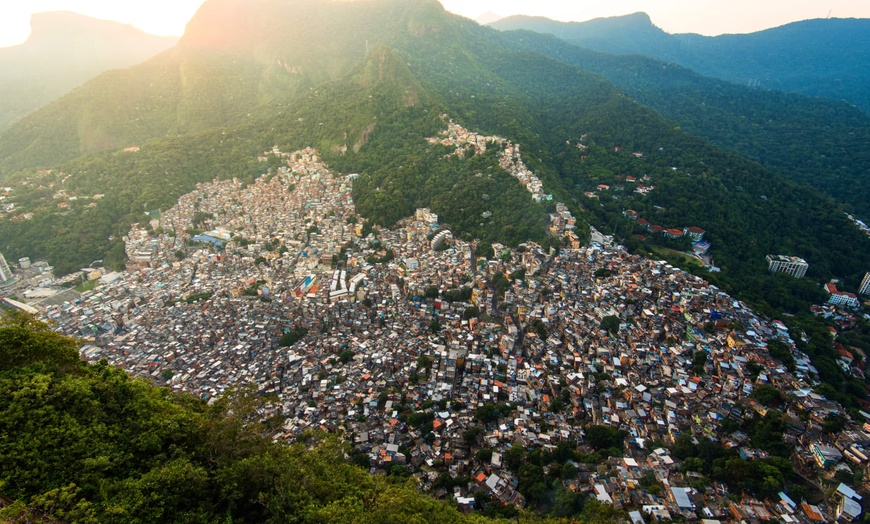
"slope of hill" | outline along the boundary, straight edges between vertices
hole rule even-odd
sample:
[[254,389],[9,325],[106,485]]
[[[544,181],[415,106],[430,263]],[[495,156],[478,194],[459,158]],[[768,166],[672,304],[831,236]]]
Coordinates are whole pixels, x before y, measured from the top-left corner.
[[735,34],[707,37],[695,34],[669,34],[656,27],[644,12],[625,16],[567,23],[542,18],[519,16],[505,18],[492,23],[492,27],[502,30],[524,29],[555,35],[571,43],[606,53],[627,55],[638,54],[681,65],[703,74],[736,83],[849,101],[866,111],[870,110],[870,57],[865,51],[870,45],[870,19],[821,19],[798,22],[750,34]]
[[[691,137],[650,109],[630,99],[603,78],[537,53],[516,50],[504,35],[446,13],[437,2],[384,0],[351,3],[214,0],[205,4],[179,46],[144,65],[120,72],[121,83],[106,74],[65,98],[70,107],[55,104],[33,115],[7,133],[7,143],[31,144],[11,153],[19,163],[46,150],[32,146],[49,137],[68,147],[60,158],[74,157],[79,146],[42,128],[58,121],[75,130],[82,118],[94,119],[86,135],[116,130],[94,148],[112,148],[108,140],[131,135],[147,120],[134,113],[88,106],[88,101],[109,100],[128,87],[144,85],[141,99],[154,101],[154,125],[143,125],[141,150],[134,154],[108,151],[75,159],[31,180],[29,188],[13,196],[21,206],[17,212],[34,211],[34,218],[0,222],[0,236],[6,256],[48,257],[63,273],[101,257],[119,263],[123,256],[119,239],[144,210],[165,208],[200,181],[221,177],[251,178],[266,169],[256,163],[256,154],[276,144],[287,150],[314,145],[338,171],[362,173],[353,192],[359,211],[371,220],[388,225],[420,206],[431,206],[454,225],[458,234],[511,243],[545,238],[546,213],[554,203],[534,203],[517,182],[506,176],[489,212],[517,218],[488,225],[478,221],[481,190],[474,174],[500,170],[495,157],[476,157],[452,164],[424,141],[446,125],[439,115],[445,114],[472,131],[499,135],[521,145],[525,163],[537,173],[554,200],[568,203],[579,217],[581,205],[594,210],[585,216],[618,230],[612,207],[629,205],[656,210],[657,220],[669,227],[696,225],[710,231],[717,262],[725,271],[719,280],[731,290],[748,292],[759,280],[768,279],[763,255],[782,252],[806,257],[811,263],[811,277],[823,280],[835,274],[852,281],[870,266],[870,240],[851,225],[836,204],[807,188],[794,185],[755,164]],[[582,194],[600,181],[629,173],[649,176],[667,192],[613,194],[612,205],[586,201]],[[311,31],[315,43],[325,34],[338,34],[316,58],[309,55],[317,46],[293,33],[280,37],[282,24],[320,21],[323,31]],[[107,195],[94,207],[74,204],[59,211],[47,187],[52,183],[74,196]],[[624,150],[645,152],[641,159],[599,154],[580,155],[563,145],[588,134],[591,151]],[[243,4],[255,13],[284,8],[291,23],[278,16],[275,31],[264,31],[261,18],[235,11]],[[166,82],[145,83],[146,71],[166,71]],[[806,298],[791,302],[777,295],[776,306],[798,307]],[[278,55],[294,59],[273,69]],[[35,157],[26,164],[36,167],[50,160]],[[233,35],[231,44],[215,37],[221,32]],[[197,122],[182,127],[181,120],[198,115]],[[798,284],[784,296],[805,291]],[[189,98],[192,112],[177,101]],[[197,66],[196,75],[179,75]],[[292,64],[305,64],[300,73]]]
[[[102,76],[21,122],[4,135],[4,165],[23,168],[8,180],[14,211],[0,222],[0,249],[10,259],[47,257],[62,274],[102,257],[116,265],[123,263],[122,235],[149,210],[166,208],[201,181],[235,177],[248,182],[279,163],[259,163],[257,156],[276,145],[286,151],[314,145],[334,170],[359,173],[352,197],[365,218],[387,225],[424,205],[451,222],[454,234],[514,243],[531,238],[547,239],[544,227],[555,202],[535,202],[521,185],[498,166],[497,151],[464,159],[445,158],[448,148],[426,141],[446,128],[445,115],[474,132],[502,137],[520,146],[525,164],[540,177],[546,190],[578,216],[610,231],[639,251],[665,245],[622,214],[631,208],[666,228],[697,226],[706,230],[721,275],[693,270],[769,311],[795,311],[820,298],[816,282],[837,275],[854,285],[870,265],[870,239],[853,227],[834,201],[683,131],[597,74],[518,46],[506,36],[446,13],[435,0],[372,0],[357,2],[298,0],[208,0],[177,47],[138,67]],[[20,440],[0,440],[1,489],[38,509],[63,503],[57,516],[72,520],[179,521],[250,520],[355,522],[462,521],[456,512],[345,465],[334,447],[318,448],[309,456],[302,447],[274,448],[263,444],[270,423],[255,417],[243,428],[247,398],[226,399],[211,409],[194,400],[169,400],[105,367],[74,369],[56,383],[52,370],[29,361],[30,368],[1,369],[0,390],[27,391],[0,405],[11,405],[5,435],[24,435]],[[765,254],[801,255],[811,263],[808,280],[772,276],[766,271]],[[832,363],[822,375],[835,393],[848,391],[841,368]],[[105,408],[122,423],[120,428],[100,426]],[[66,409],[67,417],[52,416],[71,402],[85,413]],[[150,430],[153,413],[165,415],[157,431]],[[141,148],[135,152],[118,150],[134,139]],[[480,222],[482,201],[493,222]],[[13,474],[34,484],[15,484]],[[48,447],[55,434],[62,446]]]
[[149,35],[132,27],[113,22],[95,19],[69,12],[48,12],[33,15],[31,22],[32,33],[28,40],[19,46],[0,48],[0,132],[10,126],[12,122],[35,110],[102,72],[111,69],[128,67],[143,61],[174,45],[178,39]]
[[[0,491],[15,502],[0,501],[0,520],[7,522],[119,522],[142,523],[183,522],[193,523],[232,522],[481,523],[506,521],[465,514],[443,502],[419,493],[416,487],[385,475],[370,475],[365,469],[348,463],[345,446],[336,438],[312,433],[309,439],[288,446],[271,438],[282,433],[281,416],[271,416],[270,399],[245,389],[226,395],[209,407],[203,400],[151,385],[105,364],[88,365],[78,359],[78,341],[57,335],[45,325],[23,317],[0,319],[0,426],[6,438],[0,440]],[[607,522],[606,517],[596,518],[594,502],[579,517],[584,522]],[[522,512],[523,522],[562,522]]]
[[200,132],[270,114],[279,104],[304,103],[311,88],[346,75],[377,45],[390,44],[401,35],[424,38],[432,28],[427,25],[428,9],[417,2],[406,4],[397,0],[354,2],[326,2],[311,0],[241,2],[237,0],[214,0],[203,4],[176,48],[141,65],[121,71],[105,73],[88,84],[19,121],[0,137],[0,174],[26,167],[48,167],[83,154],[135,145],[151,139]]
[[[606,80],[541,55],[511,50],[501,34],[446,13],[437,3],[424,0],[410,3],[387,0],[346,4],[327,23],[338,29],[361,19],[386,28],[379,39],[392,44],[370,44],[366,60],[354,62],[344,54],[362,40],[352,35],[335,43],[331,52],[291,35],[285,46],[292,49],[295,63],[312,64],[298,90],[283,100],[261,101],[258,112],[240,114],[239,98],[250,101],[265,89],[263,49],[282,49],[275,31],[265,31],[256,17],[232,14],[234,47],[213,38],[216,20],[239,7],[236,0],[213,0],[201,8],[207,23],[195,18],[179,47],[141,66],[116,73],[125,80],[117,83],[107,74],[68,96],[93,101],[104,100],[140,84],[147,71],[168,71],[163,96],[154,98],[158,110],[172,105],[178,123],[178,103],[189,86],[178,79],[179,64],[213,62],[224,67],[202,68],[191,96],[214,92],[196,99],[204,120],[190,127],[203,132],[153,141],[135,155],[109,152],[68,162],[42,182],[62,182],[71,195],[107,194],[98,207],[57,210],[50,195],[31,192],[29,205],[38,210],[34,219],[0,224],[3,251],[13,256],[45,256],[67,270],[111,252],[120,257],[119,244],[104,239],[122,236],[124,227],[144,210],[166,207],[198,181],[227,176],[251,177],[257,174],[256,153],[277,143],[290,149],[315,144],[335,169],[363,173],[355,192],[357,206],[368,218],[388,225],[419,207],[441,202],[438,211],[471,235],[514,243],[543,234],[545,204],[530,206],[512,233],[507,224],[488,232],[477,224],[468,201],[475,192],[451,190],[471,172],[497,168],[495,158],[469,160],[461,167],[447,167],[424,141],[445,124],[437,116],[445,113],[472,130],[500,135],[522,145],[525,160],[559,201],[583,203],[579,192],[604,172],[618,174],[629,167],[620,159],[589,155],[585,164],[565,163],[562,144],[588,132],[600,147],[620,146],[647,152],[646,169],[659,169],[662,183],[678,176],[667,171],[703,173],[716,182],[707,188],[675,185],[669,196],[685,193],[698,212],[687,214],[686,206],[675,201],[668,208],[677,226],[677,215],[728,239],[716,244],[717,258],[739,282],[748,275],[764,276],[763,254],[783,252],[811,257],[814,277],[837,275],[849,278],[865,270],[868,239],[852,228],[834,204],[788,183],[756,165],[722,153],[680,131],[648,109],[628,99]],[[79,121],[81,102],[67,109],[55,104],[21,123]],[[137,119],[118,109],[103,114],[102,128],[135,131]],[[284,5],[314,6],[306,16],[333,12],[337,3],[299,0]],[[72,226],[82,240],[73,250],[60,233]],[[809,225],[801,221],[809,215],[793,208],[799,202],[820,212]],[[495,205],[510,209],[533,205],[527,198],[514,204],[507,195]],[[714,188],[723,185],[738,189],[724,201]],[[147,128],[138,138],[146,141],[150,130],[171,124],[169,118]],[[346,70],[345,74],[316,87],[301,87]],[[214,113],[229,125],[208,131]],[[227,78],[232,98],[212,86]],[[276,0],[260,0],[259,10],[269,10]],[[275,81],[289,86],[297,75],[286,75]],[[369,25],[358,24],[358,35],[367,36]],[[841,238],[824,233],[830,229],[841,232]],[[33,132],[36,141],[44,140],[44,132]],[[742,207],[757,214],[732,212]],[[153,97],[155,87],[141,88]],[[753,199],[767,198],[762,208]],[[339,55],[336,67],[330,54]]]
[[841,201],[849,203],[862,217],[870,217],[870,123],[870,116],[842,102],[737,85],[703,76],[681,67],[638,56],[615,56],[579,48],[552,36],[526,31],[502,32],[505,45],[518,50],[537,52],[580,68],[603,75],[631,96],[678,123],[684,129],[722,148],[759,162],[769,169],[795,181],[813,186]]

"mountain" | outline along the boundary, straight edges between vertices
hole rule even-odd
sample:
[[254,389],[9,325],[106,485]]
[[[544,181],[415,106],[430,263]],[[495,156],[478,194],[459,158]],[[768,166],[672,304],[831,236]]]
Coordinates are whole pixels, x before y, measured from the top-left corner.
[[[611,54],[645,54],[649,56],[656,56],[673,53],[676,47],[673,42],[673,37],[654,25],[646,13],[639,12],[623,16],[592,19],[585,22],[560,22],[544,17],[517,15],[502,18],[486,25],[502,31],[523,30],[552,34],[570,43]],[[650,46],[651,50],[639,53],[637,49],[647,49],[643,46]]]
[[475,18],[475,21],[482,25],[485,25],[493,23],[503,18],[502,16],[495,13],[491,11],[488,11]]
[[[237,0],[213,0],[202,5],[177,46],[152,60],[131,68],[103,73],[83,89],[78,89],[13,126],[0,141],[0,170],[8,172],[26,166],[47,167],[82,154],[139,144],[158,137],[173,136],[204,131],[270,114],[276,105],[288,103],[296,97],[307,98],[309,89],[348,74],[378,44],[392,44],[400,34],[408,38],[425,37],[429,31],[427,10],[414,1],[407,8],[398,1],[324,2],[318,0],[262,1],[253,4]],[[263,18],[252,4],[267,10],[272,16]]]
[[[0,221],[0,249],[9,257],[49,258],[62,273],[101,257],[117,266],[124,260],[121,239],[130,223],[141,220],[142,211],[164,209],[203,180],[234,177],[250,181],[270,166],[257,163],[259,153],[276,145],[285,150],[316,146],[333,169],[361,175],[353,187],[358,212],[374,223],[389,225],[420,207],[432,207],[460,236],[514,244],[530,239],[552,243],[545,230],[556,201],[565,202],[577,217],[616,233],[639,249],[653,249],[659,240],[634,227],[621,211],[634,208],[665,227],[697,226],[707,230],[721,274],[702,273],[730,291],[741,292],[760,305],[795,310],[818,298],[818,288],[808,281],[784,281],[768,276],[764,255],[787,252],[811,261],[810,277],[822,280],[835,275],[853,283],[870,267],[870,240],[849,222],[840,205],[811,188],[795,184],[753,162],[693,137],[598,74],[518,46],[503,34],[449,14],[434,0],[339,2],[311,0],[211,0],[205,3],[176,47],[136,67],[104,74],[16,124],[0,139],[0,166],[9,180],[24,180],[7,198],[16,204],[14,220]],[[522,185],[500,168],[497,153],[445,160],[445,150],[425,141],[447,127],[448,118],[475,132],[499,136],[521,146],[524,163],[537,174],[553,201],[536,203]],[[623,177],[649,177],[656,189],[646,194],[630,190]],[[59,209],[53,196],[60,189],[80,200]],[[616,188],[591,199],[584,195],[602,184]],[[94,194],[106,195],[93,206],[85,205]],[[136,154],[121,151],[131,145],[141,146]],[[776,293],[761,292],[772,285]]]
[[555,35],[573,44],[606,53],[628,55],[637,54],[684,66],[699,73],[735,83],[848,101],[870,113],[870,57],[865,51],[870,45],[870,19],[820,19],[803,21],[749,34],[732,34],[710,37],[693,34],[669,34],[654,25],[646,13],[636,13],[628,16],[596,19],[586,22],[561,22],[538,17],[512,16],[491,23],[492,27],[502,30],[523,29]]
[[[600,74],[579,68],[565,56],[546,56],[507,35],[447,13],[436,0],[206,0],[177,46],[135,67],[103,74],[13,125],[0,139],[0,164],[7,212],[0,221],[0,249],[9,260],[24,256],[49,259],[59,273],[75,271],[99,257],[115,268],[124,262],[123,236],[149,212],[168,208],[203,181],[235,178],[246,184],[278,167],[281,161],[257,158],[275,146],[286,152],[312,145],[335,172],[360,174],[353,184],[353,202],[365,222],[388,226],[420,207],[430,207],[457,237],[481,239],[481,247],[496,241],[514,245],[529,239],[557,249],[562,240],[547,235],[547,226],[560,201],[578,218],[577,231],[583,241],[590,223],[611,233],[635,251],[675,262],[770,314],[803,313],[824,298],[818,282],[837,276],[855,287],[870,264],[870,239],[854,226],[834,199],[689,133]],[[252,406],[227,398],[212,409],[192,399],[167,399],[105,367],[86,368],[69,383],[49,377],[37,364],[9,371],[0,357],[0,370],[14,374],[0,391],[24,391],[10,400],[13,418],[0,448],[9,462],[0,471],[15,471],[34,484],[1,483],[0,488],[41,508],[63,500],[79,511],[110,512],[107,521],[136,521],[129,511],[148,511],[142,521],[286,520],[354,522],[462,520],[453,512],[345,466],[330,449],[275,451],[264,444],[268,420],[246,432],[240,421]],[[801,346],[817,365],[827,396],[857,408],[865,384],[847,378],[832,347],[804,341]],[[678,254],[688,243],[654,235],[627,216],[629,210],[665,228],[703,227],[720,273],[712,273]],[[427,140],[449,131],[450,120],[470,131],[493,137],[485,153],[456,155],[453,148]],[[501,165],[508,140],[553,199],[539,201]],[[767,272],[766,254],[792,254],[809,260],[808,278],[796,279]],[[66,417],[51,416],[70,402]],[[151,423],[165,414],[157,429]]]
[[174,45],[178,39],[150,35],[130,26],[108,21],[100,20],[69,12],[47,12],[32,15],[31,34],[27,41],[17,46],[0,49],[0,130],[6,129],[12,122],[60,96],[105,70],[128,67],[143,61]]
[[626,56],[606,54],[575,46],[553,36],[527,31],[508,31],[503,33],[503,45],[522,51],[533,51],[606,77],[629,95],[678,123],[681,128],[722,148],[759,162],[769,169],[795,181],[813,186],[841,201],[849,203],[852,211],[866,218],[870,215],[870,115],[844,102],[739,85],[703,76],[685,68],[638,55]]

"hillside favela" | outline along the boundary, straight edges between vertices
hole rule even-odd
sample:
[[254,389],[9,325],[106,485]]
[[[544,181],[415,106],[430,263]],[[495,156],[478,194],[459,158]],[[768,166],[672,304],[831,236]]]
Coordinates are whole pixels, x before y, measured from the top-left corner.
[[870,113],[870,8],[846,4],[821,12],[774,0],[770,22],[740,0],[718,30],[681,2],[634,2],[648,14],[546,1],[517,10],[479,0],[215,0],[153,4],[166,28],[139,29],[141,13],[66,0],[62,12],[26,13],[32,30],[0,50],[0,523],[45,523],[828,523],[870,522]]

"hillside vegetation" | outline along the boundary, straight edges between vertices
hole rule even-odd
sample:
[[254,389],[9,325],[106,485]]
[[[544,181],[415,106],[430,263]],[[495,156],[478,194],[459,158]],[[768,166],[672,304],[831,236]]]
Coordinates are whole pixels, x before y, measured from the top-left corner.
[[867,114],[841,101],[808,97],[760,88],[750,88],[702,76],[682,67],[639,56],[614,56],[576,47],[554,37],[525,31],[503,33],[505,45],[516,50],[536,52],[583,69],[601,74],[635,99],[679,124],[680,128],[719,147],[760,163],[768,169],[800,183],[810,185],[849,205],[859,216],[870,217],[870,120]]
[[[149,523],[275,522],[322,523],[487,523],[500,521],[477,515],[463,515],[450,505],[419,493],[415,485],[383,475],[375,475],[346,461],[347,447],[339,437],[313,434],[291,445],[271,438],[280,432],[281,417],[273,416],[269,397],[258,397],[255,390],[242,388],[210,405],[200,400],[150,385],[104,363],[88,365],[78,359],[77,342],[50,331],[47,326],[26,316],[4,316],[0,324],[0,430],[5,437],[0,440],[0,492],[15,502],[0,510],[2,522]],[[576,518],[589,523],[612,521],[615,513],[590,502]],[[522,512],[522,522],[560,522]]]
[[560,22],[540,17],[514,16],[499,20],[490,25],[501,30],[523,29],[555,35],[575,45],[605,53],[620,55],[641,55],[671,64],[678,64],[702,74],[734,83],[847,101],[865,111],[870,111],[869,56],[864,52],[870,44],[870,20],[833,18],[806,20],[748,34],[727,34],[711,37],[694,34],[670,34],[655,26],[646,13],[635,13],[627,16],[597,19],[584,22]]

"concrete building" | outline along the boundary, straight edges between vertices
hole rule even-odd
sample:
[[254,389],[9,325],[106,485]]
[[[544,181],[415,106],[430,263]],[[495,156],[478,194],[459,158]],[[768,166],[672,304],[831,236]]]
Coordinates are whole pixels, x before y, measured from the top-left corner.
[[860,517],[862,510],[860,502],[863,498],[857,492],[841,482],[834,494],[841,497],[836,509],[836,516],[838,520],[852,521]]
[[768,255],[766,258],[769,264],[769,271],[774,272],[782,272],[790,275],[796,278],[801,278],[805,275],[808,268],[808,263],[803,259],[798,257],[782,255]]
[[703,238],[706,231],[699,227],[693,226],[685,229],[685,233],[690,237],[693,242],[700,242]]
[[868,272],[862,281],[859,292],[861,294],[870,295],[870,272]]
[[4,256],[0,253],[0,283],[4,283],[9,282],[14,278],[13,274]]
[[843,292],[838,290],[835,284],[831,283],[827,283],[825,287],[826,292],[829,294],[828,302],[829,304],[855,308],[859,306],[859,302],[857,296],[851,293]]
[[823,468],[826,468],[837,464],[843,457],[842,453],[837,448],[818,443],[812,445],[812,451],[818,465]]

